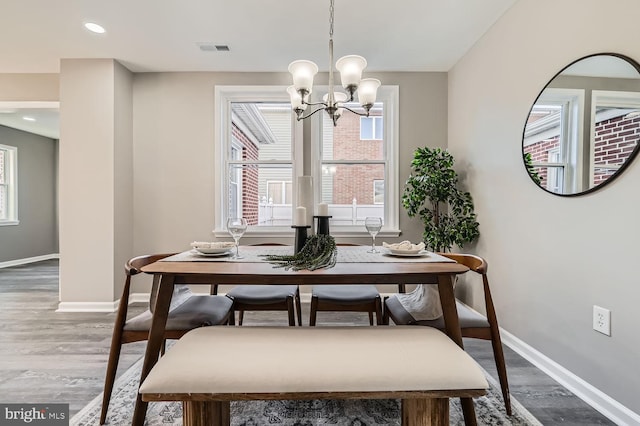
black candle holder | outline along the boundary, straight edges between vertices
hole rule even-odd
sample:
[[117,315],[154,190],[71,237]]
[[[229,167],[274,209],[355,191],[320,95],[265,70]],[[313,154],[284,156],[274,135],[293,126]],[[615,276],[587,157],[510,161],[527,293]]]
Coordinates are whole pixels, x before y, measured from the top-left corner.
[[309,225],[293,225],[292,228],[295,229],[295,236],[294,251],[294,255],[301,251],[305,244],[307,239],[307,230],[312,227]]
[[315,221],[316,218],[317,220],[317,229],[316,233],[319,234],[330,235],[329,224],[329,219],[333,217],[329,215],[328,216],[324,216],[316,215],[317,216],[313,216]]

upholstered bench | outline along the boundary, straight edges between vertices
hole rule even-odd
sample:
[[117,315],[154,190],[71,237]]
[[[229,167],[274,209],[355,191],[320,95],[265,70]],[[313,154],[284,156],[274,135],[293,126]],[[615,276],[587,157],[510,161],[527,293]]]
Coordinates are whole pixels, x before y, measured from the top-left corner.
[[139,389],[144,401],[183,401],[185,426],[202,425],[229,425],[229,402],[241,400],[380,399],[402,399],[402,425],[449,425],[448,397],[474,397],[484,395],[488,386],[482,371],[475,361],[444,334],[436,329],[407,326],[381,327],[246,327],[205,327],[191,331],[179,340],[155,365]]

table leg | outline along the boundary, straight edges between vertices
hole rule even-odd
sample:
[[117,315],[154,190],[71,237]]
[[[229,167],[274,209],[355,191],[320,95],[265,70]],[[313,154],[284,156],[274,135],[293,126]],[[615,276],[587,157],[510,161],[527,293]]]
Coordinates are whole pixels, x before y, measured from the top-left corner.
[[[174,276],[170,275],[163,275],[161,279],[156,300],[153,317],[148,339],[140,380],[139,385],[142,383],[158,360],[160,350],[164,339],[164,335],[169,309],[174,287]],[[139,393],[137,395],[132,422],[132,426],[143,426],[144,424],[148,402],[143,402]]]
[[[449,337],[462,348],[464,348],[460,326],[456,307],[455,296],[453,288],[453,281],[456,276],[450,275],[438,275],[438,287],[445,325],[446,332]],[[460,398],[466,426],[476,426],[477,424],[473,402],[473,398]]]

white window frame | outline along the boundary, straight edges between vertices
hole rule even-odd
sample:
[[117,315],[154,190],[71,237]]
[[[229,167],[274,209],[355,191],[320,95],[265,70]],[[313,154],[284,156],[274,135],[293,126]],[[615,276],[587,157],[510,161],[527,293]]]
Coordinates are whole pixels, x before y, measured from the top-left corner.
[[[226,220],[225,203],[226,191],[228,187],[228,161],[227,150],[232,140],[231,130],[231,104],[237,102],[279,102],[290,103],[290,98],[286,91],[286,86],[216,86],[214,90],[215,113],[214,120],[215,131],[214,138],[215,145],[214,154],[214,164],[219,165],[214,174],[214,225],[213,234],[217,237],[229,237],[225,226]],[[292,112],[291,116],[292,128],[292,181],[294,198],[297,191],[296,184],[298,176],[302,176],[303,158],[303,149],[302,145],[303,131],[302,122],[297,122]],[[294,234],[290,226],[278,226],[268,227],[250,226],[245,233],[244,237],[258,237],[262,236],[277,237],[289,237]],[[292,217],[294,217],[294,209],[296,205],[295,199],[292,208]],[[282,163],[287,161],[277,161]]]
[[[382,139],[376,139],[376,129],[377,125],[376,124],[377,118],[380,118],[382,122],[383,131],[384,133],[384,117],[370,115],[372,116],[366,117],[360,117],[360,125],[359,132],[360,140],[369,141],[367,140],[377,141]],[[362,135],[362,124],[364,119],[371,119],[372,124],[372,137],[370,138],[363,138]]]
[[0,144],[0,150],[5,151],[4,159],[5,163],[4,168],[6,183],[0,184],[6,188],[6,218],[0,218],[0,226],[19,225],[18,214],[18,177],[17,173],[18,161],[18,156],[17,147]]
[[[380,87],[377,94],[377,101],[384,102],[383,123],[384,137],[383,142],[385,158],[379,162],[385,165],[385,196],[383,226],[378,236],[387,237],[394,237],[400,235],[399,220],[400,193],[399,188],[399,168],[397,164],[399,157],[399,85],[386,85]],[[314,200],[316,206],[320,202],[322,177],[322,164],[331,164],[331,161],[322,160],[322,116],[323,112],[319,113],[312,119],[311,154],[311,165],[312,175],[316,183],[314,187]],[[369,235],[363,225],[332,225],[330,234],[340,237],[361,237]],[[315,93],[324,93],[328,92],[328,87],[313,88]],[[334,164],[356,164],[359,162],[337,161]],[[352,114],[348,110],[342,114]],[[366,161],[367,165],[376,161]]]
[[[585,91],[581,89],[565,89],[547,88],[536,101],[536,104],[551,105],[559,105],[563,106],[564,115],[561,121],[560,138],[562,149],[560,161],[556,163],[546,163],[534,162],[533,166],[562,169],[564,174],[563,181],[564,186],[562,194],[581,192],[582,178],[584,172],[583,162],[579,159],[583,158],[583,152],[585,148],[583,142]],[[554,135],[558,132],[557,126],[550,120],[542,119],[537,122],[527,126],[524,137],[524,147]]]

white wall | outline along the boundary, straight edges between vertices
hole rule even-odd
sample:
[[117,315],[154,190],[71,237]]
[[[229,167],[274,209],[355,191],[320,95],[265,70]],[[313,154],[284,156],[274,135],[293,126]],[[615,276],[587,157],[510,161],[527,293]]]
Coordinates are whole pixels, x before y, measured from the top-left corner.
[[[640,340],[638,336],[640,288],[637,283],[638,243],[638,212],[640,208],[640,162],[636,161],[613,183],[590,195],[570,198],[553,196],[536,187],[525,172],[521,149],[523,128],[530,108],[537,95],[557,71],[581,56],[601,52],[619,52],[640,61],[640,27],[637,20],[640,15],[640,3],[636,0],[520,0],[490,30],[449,73],[449,148],[457,160],[457,168],[465,171],[467,184],[476,203],[481,236],[475,251],[488,259],[491,284],[501,325],[536,349],[634,411],[640,412],[638,363],[640,359]],[[607,337],[592,330],[592,307],[594,303],[612,310],[612,337]]]
[[93,307],[108,309],[118,297],[124,279],[123,264],[132,254],[132,168],[131,75],[113,59],[63,59],[61,63],[60,86],[60,152],[59,163],[60,259],[60,309],[89,309]]

